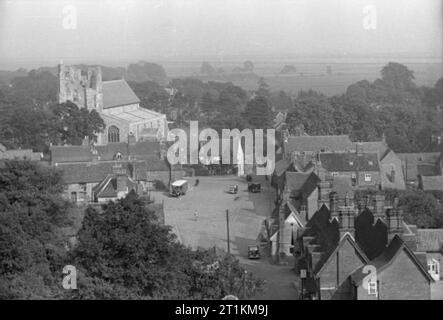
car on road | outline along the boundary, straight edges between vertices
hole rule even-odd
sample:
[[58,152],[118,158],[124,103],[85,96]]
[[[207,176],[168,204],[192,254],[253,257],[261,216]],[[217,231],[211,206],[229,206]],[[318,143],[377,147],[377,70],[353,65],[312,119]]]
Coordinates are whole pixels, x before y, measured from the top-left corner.
[[248,186],[248,191],[252,193],[260,193],[261,191],[261,184],[257,183],[249,183]]
[[251,245],[253,246],[248,246],[248,258],[251,259],[260,259],[260,253],[259,246],[255,245]]
[[232,194],[237,194],[238,192],[238,185],[231,185],[229,188],[229,193]]

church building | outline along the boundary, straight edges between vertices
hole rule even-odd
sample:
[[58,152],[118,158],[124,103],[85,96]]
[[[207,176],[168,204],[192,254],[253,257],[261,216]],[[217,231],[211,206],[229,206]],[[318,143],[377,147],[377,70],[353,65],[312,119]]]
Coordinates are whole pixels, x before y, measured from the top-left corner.
[[96,110],[105,122],[106,128],[104,132],[98,134],[97,145],[104,145],[113,143],[128,142],[128,138],[134,136],[136,141],[162,141],[166,139],[168,133],[168,129],[166,115],[159,113],[140,107],[140,101],[128,84],[124,79],[108,81],[102,81],[102,73],[100,67],[88,67],[86,71],[74,66],[67,66],[60,62],[58,72],[59,82],[58,95],[60,104],[69,101],[75,103],[79,108],[84,107],[90,110]]

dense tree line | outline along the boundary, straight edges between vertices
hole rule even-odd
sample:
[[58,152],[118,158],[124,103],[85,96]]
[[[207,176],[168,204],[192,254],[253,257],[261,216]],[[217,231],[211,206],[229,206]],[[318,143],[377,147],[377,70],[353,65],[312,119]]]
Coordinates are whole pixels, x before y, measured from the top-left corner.
[[432,140],[432,136],[439,136],[443,131],[443,114],[435,107],[443,103],[443,79],[439,80],[433,88],[419,87],[413,82],[414,78],[413,72],[403,65],[396,63],[388,63],[381,71],[381,78],[371,82],[363,80],[349,86],[345,94],[337,96],[327,97],[313,91],[301,92],[295,101],[293,107],[289,109],[287,121],[291,130],[295,130],[302,123],[307,132],[313,135],[336,134],[349,134],[354,141],[364,141],[379,140],[384,134],[388,144],[395,152],[413,152],[438,150],[439,146]]
[[[25,299],[29,298],[64,299],[219,299],[229,294],[247,298],[252,296],[262,289],[263,282],[249,273],[245,276],[244,270],[233,256],[217,253],[211,250],[194,251],[178,243],[169,227],[159,224],[154,212],[147,208],[135,193],[130,193],[126,198],[104,205],[101,213],[91,207],[87,207],[78,236],[78,244],[70,251],[66,245],[66,238],[62,228],[72,225],[68,214],[70,206],[61,196],[64,186],[59,171],[27,161],[5,161],[0,168],[0,299]],[[66,290],[62,288],[63,270],[64,265],[73,265],[78,269],[77,290]]]
[[381,194],[385,195],[387,201],[393,202],[395,197],[399,199],[399,207],[403,209],[404,216],[403,217],[406,222],[410,224],[417,225],[418,228],[443,228],[443,192],[430,192],[418,190],[388,190],[382,191],[362,190],[357,192],[356,198],[361,199],[365,199],[368,195]]

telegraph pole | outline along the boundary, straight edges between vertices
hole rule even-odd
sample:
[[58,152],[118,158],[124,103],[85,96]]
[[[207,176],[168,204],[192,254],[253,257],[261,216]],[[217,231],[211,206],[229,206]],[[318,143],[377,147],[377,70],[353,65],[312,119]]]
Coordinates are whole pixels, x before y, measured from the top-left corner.
[[230,241],[229,224],[229,211],[227,208],[226,212],[226,216],[227,230],[227,246],[228,254],[230,254]]

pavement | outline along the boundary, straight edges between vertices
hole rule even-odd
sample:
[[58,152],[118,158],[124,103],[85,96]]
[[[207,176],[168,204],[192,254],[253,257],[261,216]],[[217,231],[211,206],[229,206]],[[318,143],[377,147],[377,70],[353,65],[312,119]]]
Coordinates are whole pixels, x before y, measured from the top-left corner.
[[[198,177],[200,185],[194,186],[195,178],[189,178],[189,188],[185,196],[178,198],[169,197],[166,193],[156,191],[152,193],[156,201],[164,201],[165,223],[172,227],[180,242],[194,249],[203,248],[207,249],[217,247],[227,251],[228,246],[227,235],[227,225],[226,210],[228,210],[229,224],[230,252],[237,257],[244,267],[266,281],[266,292],[254,298],[261,299],[296,299],[297,293],[292,283],[297,279],[289,266],[280,266],[273,264],[265,257],[259,260],[247,260],[247,253],[248,245],[257,244],[257,238],[261,230],[264,219],[270,215],[274,207],[274,190],[263,177],[254,177],[254,181],[262,184],[262,193],[248,193],[246,178],[231,176],[212,176],[210,177]],[[237,194],[228,194],[229,186],[236,184],[240,187]]]

